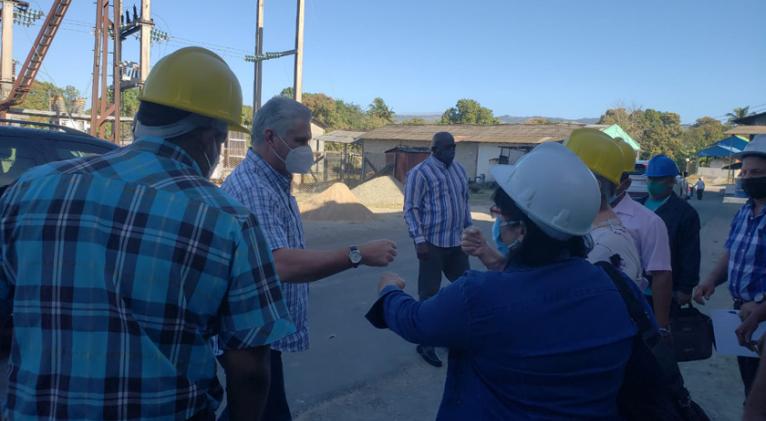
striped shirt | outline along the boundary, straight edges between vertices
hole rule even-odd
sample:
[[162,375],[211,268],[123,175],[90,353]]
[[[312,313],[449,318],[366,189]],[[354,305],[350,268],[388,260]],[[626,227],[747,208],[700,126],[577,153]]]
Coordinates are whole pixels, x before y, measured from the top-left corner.
[[413,168],[408,174],[405,193],[404,217],[407,224],[410,236],[417,243],[428,242],[439,247],[455,247],[460,245],[462,232],[464,228],[472,224],[468,201],[469,195],[466,172],[459,163],[453,162],[449,167],[431,155],[424,161]]
[[183,419],[217,408],[223,395],[208,338],[218,334],[225,349],[245,349],[269,344],[293,331],[267,244],[254,216],[207,180],[194,160],[181,148],[158,138],[141,138],[130,146],[100,156],[52,163],[28,171],[0,200],[0,296],[13,302],[14,337],[9,366],[9,382],[5,419],[35,418],[92,420]]
[[[283,248],[301,249],[305,248],[303,227],[297,203],[291,192],[291,178],[279,173],[250,148],[242,163],[228,176],[221,188],[239,201],[255,214],[268,240],[272,251]],[[282,283],[282,290],[289,310],[296,327],[296,332],[273,344],[272,348],[279,351],[295,352],[306,351],[309,347],[308,308],[309,283]]]
[[725,246],[729,253],[728,274],[730,292],[733,298],[751,302],[758,293],[766,293],[766,208],[758,216],[754,216],[754,206],[751,200],[741,208],[732,221],[730,232]]

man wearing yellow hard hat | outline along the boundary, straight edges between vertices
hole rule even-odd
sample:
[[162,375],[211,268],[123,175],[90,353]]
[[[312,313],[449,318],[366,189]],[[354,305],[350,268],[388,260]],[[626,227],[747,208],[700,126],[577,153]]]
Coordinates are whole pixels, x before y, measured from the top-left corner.
[[229,129],[240,130],[241,90],[235,75],[221,58],[206,49],[192,47],[179,50],[160,60],[149,75],[141,96],[131,145],[104,155],[53,163],[29,170],[0,200],[3,269],[0,273],[0,299],[13,300],[15,325],[8,399],[5,412],[6,418],[147,419],[212,419],[223,395],[209,339],[216,334],[225,352],[222,359],[227,378],[229,411],[232,418],[258,417],[265,401],[269,375],[268,345],[294,331],[281,292],[268,246],[254,216],[208,180]]
[[600,190],[600,206],[599,211],[593,223],[590,234],[592,238],[594,247],[588,255],[588,259],[594,263],[601,261],[610,262],[622,271],[642,289],[646,288],[647,284],[644,278],[639,254],[635,244],[629,233],[612,209],[610,203],[614,200],[624,169],[624,162],[623,151],[618,143],[608,135],[600,130],[589,128],[581,128],[573,131],[564,145],[577,155],[593,173],[598,182]]

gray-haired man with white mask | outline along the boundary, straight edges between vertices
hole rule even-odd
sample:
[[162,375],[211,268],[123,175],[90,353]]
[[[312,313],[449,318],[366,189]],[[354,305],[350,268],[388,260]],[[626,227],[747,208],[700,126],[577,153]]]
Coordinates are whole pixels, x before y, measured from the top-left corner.
[[222,189],[238,200],[256,215],[260,226],[269,241],[287,305],[297,329],[295,334],[288,336],[272,345],[271,366],[271,386],[263,419],[280,421],[291,419],[284,388],[281,353],[306,351],[309,345],[307,314],[309,283],[360,265],[387,266],[396,257],[396,245],[390,240],[378,240],[359,245],[350,245],[336,250],[318,251],[304,249],[304,232],[297,204],[290,191],[292,173],[307,173],[313,163],[313,154],[308,144],[311,138],[311,112],[304,105],[285,97],[273,97],[259,110],[253,121],[253,143],[244,160],[224,182]]

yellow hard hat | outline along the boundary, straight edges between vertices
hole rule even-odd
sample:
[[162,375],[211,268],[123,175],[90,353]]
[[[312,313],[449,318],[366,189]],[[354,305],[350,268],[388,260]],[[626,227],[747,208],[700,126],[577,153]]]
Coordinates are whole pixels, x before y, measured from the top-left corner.
[[187,47],[178,50],[164,57],[153,67],[146,80],[139,100],[146,101],[190,112],[227,122],[230,130],[245,132],[250,131],[241,124],[242,102],[242,91],[236,76],[222,58],[211,51],[198,47]]
[[623,153],[624,163],[624,172],[630,172],[634,171],[635,167],[636,155],[637,157],[636,151],[625,140],[620,137],[616,137],[615,140]]
[[589,128],[581,128],[573,131],[570,136],[564,144],[568,148],[580,158],[592,172],[605,178],[616,185],[620,184],[621,177],[623,173],[626,160],[624,159],[622,150],[610,136],[600,130]]

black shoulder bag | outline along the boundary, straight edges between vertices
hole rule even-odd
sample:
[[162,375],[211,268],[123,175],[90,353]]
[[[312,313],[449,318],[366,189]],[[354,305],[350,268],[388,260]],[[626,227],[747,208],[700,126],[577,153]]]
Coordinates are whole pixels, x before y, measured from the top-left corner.
[[705,421],[710,420],[702,409],[692,400],[684,387],[672,345],[660,338],[639,300],[625,283],[630,281],[612,265],[606,261],[595,264],[606,272],[621,295],[631,318],[637,326],[638,333],[635,337],[631,356],[626,366],[624,379],[618,395],[618,405],[621,416],[630,421],[656,420],[661,421]]
[[680,362],[702,360],[711,358],[714,342],[714,337],[712,321],[710,317],[704,314],[694,307],[691,302],[685,307],[680,307],[675,314],[671,314],[671,329],[673,336],[676,360]]

